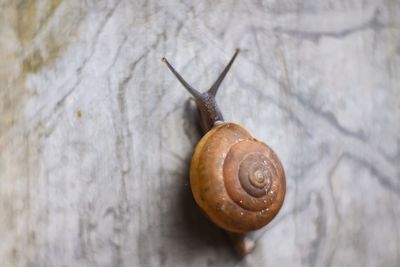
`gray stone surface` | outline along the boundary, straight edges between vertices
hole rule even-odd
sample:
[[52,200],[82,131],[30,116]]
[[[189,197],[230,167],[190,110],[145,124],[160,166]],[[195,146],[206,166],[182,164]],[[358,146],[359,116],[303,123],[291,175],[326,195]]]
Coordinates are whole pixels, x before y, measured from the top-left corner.
[[[400,2],[387,0],[345,1],[308,1],[294,0],[197,2],[153,1],[1,1],[0,8],[0,266],[400,266]],[[262,231],[257,232],[257,249],[243,260],[235,256],[225,235],[203,216],[193,201],[188,184],[188,168],[193,149],[199,138],[188,94],[159,60],[165,55],[196,88],[205,89],[211,84],[237,47],[242,51],[222,86],[218,99],[225,118],[243,125],[277,151],[286,169],[288,190],[284,206],[277,218]]]

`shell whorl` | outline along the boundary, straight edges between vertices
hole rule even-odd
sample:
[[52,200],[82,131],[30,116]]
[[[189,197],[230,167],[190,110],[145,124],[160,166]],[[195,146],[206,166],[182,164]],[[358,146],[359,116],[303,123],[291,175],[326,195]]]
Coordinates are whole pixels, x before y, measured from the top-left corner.
[[224,123],[215,127],[203,137],[197,146],[192,160],[190,177],[192,190],[197,203],[216,224],[229,231],[236,232],[247,232],[261,228],[275,217],[283,203],[286,188],[283,168],[276,154],[265,144],[255,139],[241,126],[231,123]]

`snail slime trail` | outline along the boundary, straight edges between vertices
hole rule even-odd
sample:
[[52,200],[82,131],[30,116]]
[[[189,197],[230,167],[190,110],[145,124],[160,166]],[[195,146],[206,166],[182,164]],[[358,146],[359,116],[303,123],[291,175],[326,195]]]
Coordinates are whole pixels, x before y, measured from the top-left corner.
[[200,119],[200,125],[204,135],[196,146],[192,159],[190,169],[190,184],[195,201],[215,224],[227,231],[237,252],[242,255],[246,255],[253,250],[255,242],[246,233],[259,229],[267,224],[276,216],[283,204],[286,190],[286,185],[284,169],[277,155],[268,145],[256,139],[243,127],[235,123],[225,122],[215,99],[218,89],[239,53],[238,48],[232,58],[212,86],[205,92],[200,92],[187,83],[183,78],[164,57],[162,60],[185,88],[195,99]]

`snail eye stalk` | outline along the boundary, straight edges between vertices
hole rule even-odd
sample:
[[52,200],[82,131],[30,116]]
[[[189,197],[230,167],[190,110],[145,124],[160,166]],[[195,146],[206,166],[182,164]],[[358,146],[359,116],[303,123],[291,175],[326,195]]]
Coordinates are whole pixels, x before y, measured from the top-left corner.
[[195,89],[187,83],[184,79],[175,69],[168,61],[164,56],[162,59],[162,60],[176,77],[187,90],[188,92],[192,94],[192,96],[196,98],[200,96],[202,94],[197,90]]
[[229,70],[240,50],[236,49],[235,53],[227,65],[214,83],[208,91],[204,93],[202,93],[195,89],[185,81],[185,80],[175,69],[168,61],[164,56],[161,61],[164,62],[170,70],[185,88],[195,99],[200,116],[200,125],[204,133],[208,132],[218,121],[224,121],[223,117],[217,104],[215,98],[217,92],[219,87]]
[[220,75],[208,91],[208,93],[214,97],[215,97],[219,87],[232,65],[236,57],[240,51],[241,50],[237,48],[233,56],[228,64]]

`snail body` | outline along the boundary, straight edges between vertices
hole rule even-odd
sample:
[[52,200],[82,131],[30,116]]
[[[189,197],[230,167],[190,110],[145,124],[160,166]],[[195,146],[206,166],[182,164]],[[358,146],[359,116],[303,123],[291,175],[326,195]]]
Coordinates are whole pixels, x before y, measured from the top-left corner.
[[286,190],[286,186],[284,170],[278,157],[269,146],[253,137],[246,129],[235,123],[225,122],[215,100],[216,93],[222,81],[226,75],[239,52],[238,48],[233,57],[218,78],[207,92],[201,93],[189,85],[176,71],[164,57],[163,60],[181,83],[193,96],[199,112],[200,125],[204,135],[196,146],[191,162],[190,173],[190,182],[193,195],[196,202],[205,213],[214,223],[228,232],[235,244],[235,248],[242,254],[246,254],[252,249],[246,246],[246,233],[259,229],[267,224],[276,216],[283,204]]

